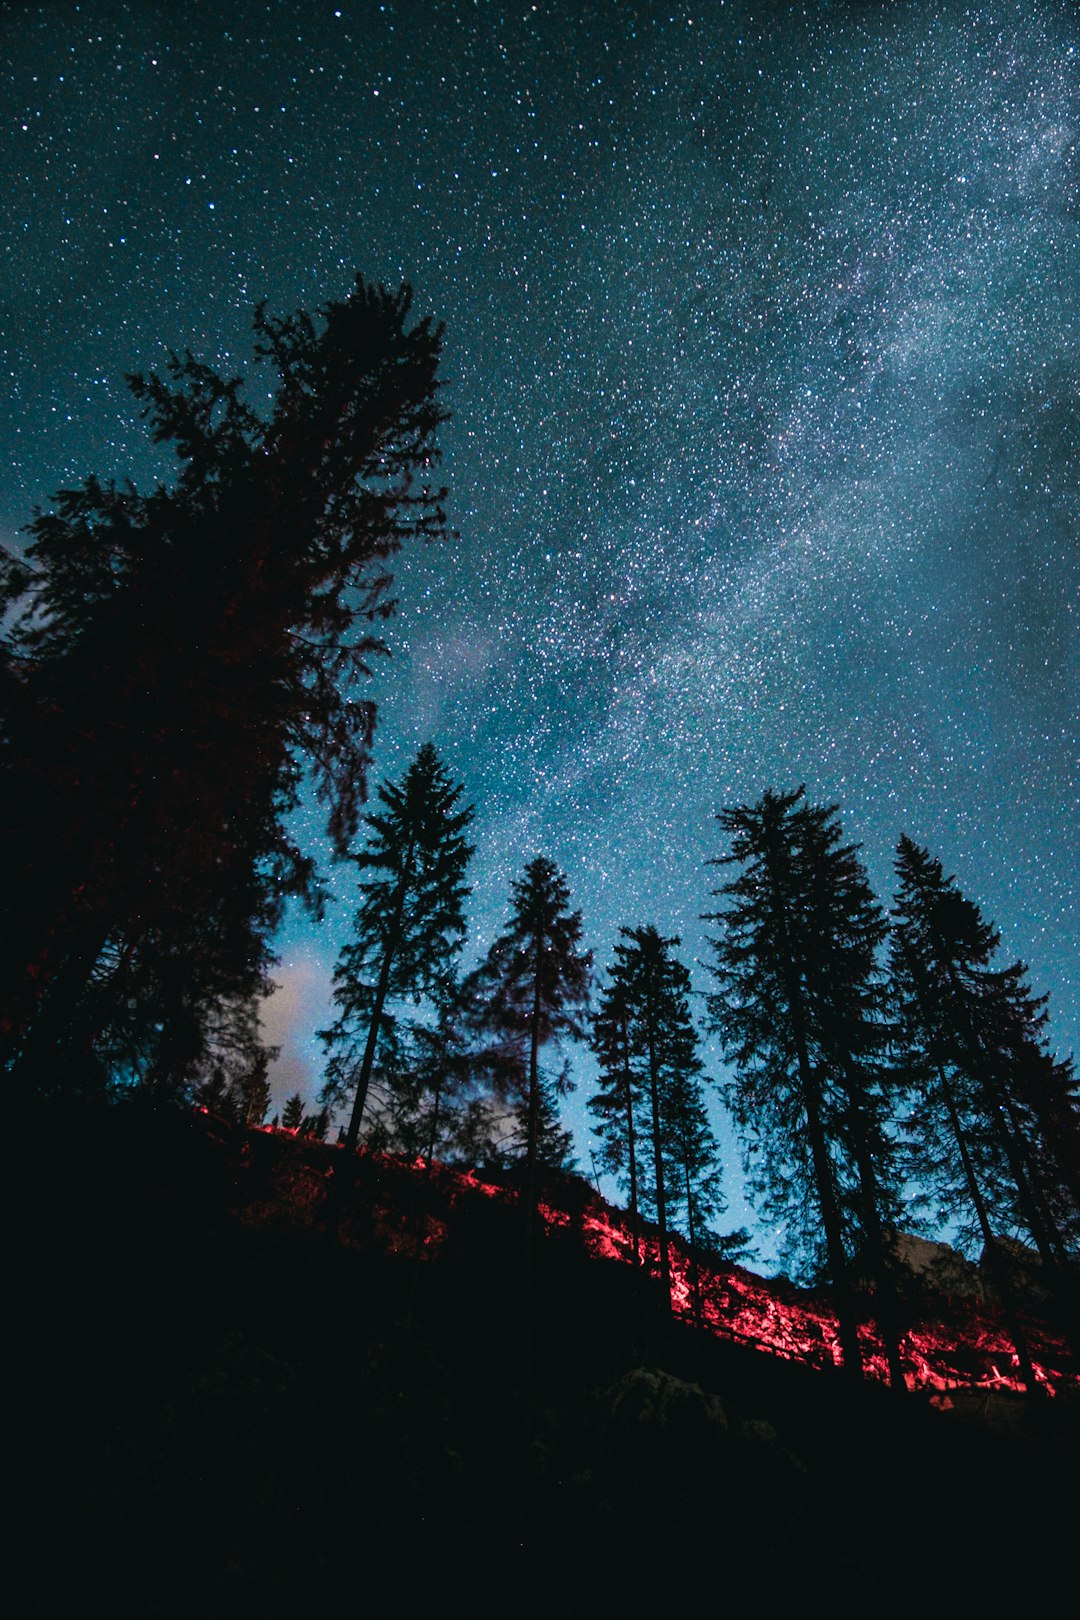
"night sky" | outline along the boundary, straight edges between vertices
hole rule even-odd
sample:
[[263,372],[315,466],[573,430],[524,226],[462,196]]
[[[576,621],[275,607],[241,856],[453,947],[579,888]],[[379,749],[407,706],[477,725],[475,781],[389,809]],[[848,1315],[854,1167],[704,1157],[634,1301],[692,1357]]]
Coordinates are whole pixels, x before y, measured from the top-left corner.
[[[1048,993],[1056,1049],[1080,1049],[1077,625],[1080,488],[1080,15],[1070,0],[975,4],[497,3],[113,3],[8,5],[0,22],[4,186],[0,538],[12,539],[38,503],[91,472],[146,480],[169,469],[151,454],[123,373],[159,367],[169,346],[245,372],[253,303],[281,312],[346,295],[357,268],[373,280],[413,282],[417,309],[446,321],[444,465],[456,542],[399,558],[391,659],[380,669],[376,777],[399,774],[421,741],[432,738],[477,808],[470,956],[486,948],[504,919],[510,881],[537,852],[563,866],[601,967],[622,924],[654,923],[700,962],[719,807],[805,782],[813,802],[836,802],[883,898],[901,830],[936,852]],[[270,1031],[286,1045],[275,1089],[317,1091],[329,976],[350,917],[350,873],[338,871],[338,904],[321,930],[296,921],[284,939]],[[725,1133],[732,1223],[743,1219],[736,1151]],[[586,1170],[585,1084],[569,1106]]]

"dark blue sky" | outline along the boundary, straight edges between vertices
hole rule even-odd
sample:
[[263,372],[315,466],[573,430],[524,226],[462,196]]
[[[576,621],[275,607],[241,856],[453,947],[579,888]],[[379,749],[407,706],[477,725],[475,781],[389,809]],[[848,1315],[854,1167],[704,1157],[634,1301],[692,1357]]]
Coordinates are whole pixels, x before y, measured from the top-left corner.
[[[263,296],[279,311],[345,294],[354,274],[415,284],[418,308],[446,321],[444,466],[458,542],[400,560],[392,659],[379,674],[378,774],[398,774],[421,741],[432,737],[477,806],[471,950],[483,950],[503,921],[510,881],[537,851],[564,867],[601,966],[623,922],[683,934],[687,962],[699,960],[718,807],[804,781],[813,801],[836,801],[883,897],[900,831],[932,847],[1050,994],[1053,1044],[1080,1049],[1077,623],[1080,496],[1080,23],[1071,3],[606,5],[449,3],[85,3],[8,6],[1,20],[4,176],[0,528],[8,538],[54,490],[91,472],[147,478],[154,469],[123,373],[159,366],[167,345],[245,370],[251,305]],[[282,986],[270,1019],[287,1046],[278,1087],[318,1088],[317,1027],[350,906],[344,872],[339,905],[323,930],[296,925],[282,944]],[[728,1184],[739,1219],[737,1155],[728,1141]],[[583,1088],[571,1108],[587,1165]]]

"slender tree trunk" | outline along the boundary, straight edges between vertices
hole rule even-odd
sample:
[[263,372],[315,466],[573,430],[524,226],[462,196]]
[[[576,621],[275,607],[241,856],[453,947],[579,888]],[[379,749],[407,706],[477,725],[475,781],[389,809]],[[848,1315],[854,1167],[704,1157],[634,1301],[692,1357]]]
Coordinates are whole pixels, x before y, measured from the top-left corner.
[[442,1085],[441,1073],[435,1084],[433,1109],[426,1169],[426,1175],[430,1177],[432,1161],[435,1155],[438,1122]]
[[907,1389],[899,1350],[900,1336],[896,1292],[889,1264],[887,1239],[880,1219],[877,1197],[877,1178],[865,1141],[861,1139],[861,1121],[856,1133],[855,1154],[864,1224],[867,1235],[875,1288],[875,1313],[886,1356],[891,1388],[902,1393]]
[[649,1066],[654,1165],[661,1279],[669,1310],[671,1306],[671,1279],[662,1155],[661,1123],[659,1101],[659,1077],[655,1046],[654,1009],[650,1004],[647,1013],[647,1049]]
[[531,1018],[525,1202],[525,1258],[522,1315],[524,1378],[528,1401],[532,1400],[534,1365],[534,1289],[537,1198],[537,1173],[539,1114],[539,1061],[541,998],[540,968],[543,936],[537,934],[535,944],[534,988]]
[[855,1379],[863,1376],[855,1304],[848,1260],[843,1242],[843,1224],[824,1128],[820,1116],[818,1086],[809,1055],[808,1022],[793,953],[788,905],[779,869],[781,865],[774,828],[767,829],[765,855],[771,890],[771,902],[781,935],[782,969],[814,1174],[831,1278],[836,1300],[843,1370]]
[[694,1208],[688,1156],[684,1155],[685,1192],[686,1192],[689,1242],[690,1277],[695,1322],[698,1327],[702,1327],[702,1306],[699,1270],[696,1247],[696,1232],[694,1214]]
[[[1022,1327],[1008,1270],[991,1225],[952,1089],[942,1061],[937,1056],[932,1060],[937,1073],[941,1096],[959,1153],[966,1185],[983,1239],[984,1248],[1009,1334],[1012,1339],[1022,1378],[1030,1394],[1041,1396],[1042,1391],[1035,1374],[1025,1334]],[[911,974],[925,1034],[932,1050],[937,1043],[930,1017],[927,988],[921,967],[906,941],[901,936],[901,947]]]
[[[1060,1275],[1068,1262],[1068,1251],[1058,1223],[1048,1205],[1045,1186],[1037,1159],[1029,1141],[1023,1124],[1017,1114],[1015,1102],[1006,1095],[1002,1102],[1014,1144],[1025,1171],[1029,1193],[1037,1209],[1044,1231],[1051,1268]],[[1040,1248],[1040,1255],[1046,1264],[1047,1257]]]
[[943,1068],[939,1066],[939,1078],[950,1122],[959,1151],[969,1192],[984,1241],[984,1247],[1008,1330],[1016,1351],[1022,1378],[1029,1392],[1034,1395],[1042,1395],[1042,1389],[1035,1375],[1026,1336],[1020,1323],[1015,1297],[1004,1256],[990,1225],[989,1218],[954,1098]]
[[630,1066],[628,1033],[625,1012],[620,1020],[623,1043],[624,1070],[623,1075],[626,1113],[629,1172],[630,1212],[635,1266],[641,1264],[641,1243],[636,1160],[636,1148],[632,1100],[632,1079]]
[[539,1062],[541,1001],[541,984],[540,965],[543,941],[538,933],[535,944],[534,987],[530,1034],[529,1093],[527,1135],[526,1176],[527,1200],[530,1224],[537,1201],[537,1166],[540,1105]]
[[379,1028],[394,960],[400,944],[405,901],[411,879],[412,849],[410,845],[396,891],[391,922],[387,932],[366,1043],[344,1145],[347,1151],[355,1151],[373,1067]]
[[[857,1319],[848,1258],[841,1239],[843,1226],[833,1171],[819,1110],[816,1081],[808,1074],[809,1083],[803,1095],[814,1174],[826,1243],[826,1248],[836,1301],[843,1370],[855,1379],[862,1377],[862,1359],[858,1336]],[[810,1070],[805,1050],[799,1064]]]

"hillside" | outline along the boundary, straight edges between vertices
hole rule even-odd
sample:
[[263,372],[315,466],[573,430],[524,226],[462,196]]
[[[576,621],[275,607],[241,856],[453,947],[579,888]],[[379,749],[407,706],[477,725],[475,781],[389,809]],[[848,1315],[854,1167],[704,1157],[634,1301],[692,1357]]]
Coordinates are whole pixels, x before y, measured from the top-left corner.
[[[785,1616],[812,1591],[836,1613],[1040,1612],[1074,1571],[1076,1395],[1052,1334],[1037,1339],[1054,1398],[1035,1404],[1012,1392],[993,1313],[969,1301],[913,1322],[908,1344],[913,1393],[898,1399],[870,1379],[854,1390],[831,1366],[828,1302],[731,1267],[702,1272],[704,1330],[665,1311],[655,1283],[629,1262],[620,1216],[574,1179],[550,1187],[529,1290],[524,1285],[522,1218],[511,1189],[489,1179],[361,1157],[331,1246],[323,1233],[328,1170],[341,1177],[340,1150],[278,1134],[231,1132],[211,1119],[117,1107],[73,1117],[25,1119],[10,1137],[8,1179],[15,1195],[16,1416],[26,1418],[15,1454],[17,1532],[40,1613],[65,1612],[74,1596],[115,1616],[308,1614],[331,1602],[418,1615],[434,1604],[559,1614],[644,1613],[686,1601],[704,1573],[714,1601]],[[686,1256],[679,1256],[677,1294],[689,1305]]]

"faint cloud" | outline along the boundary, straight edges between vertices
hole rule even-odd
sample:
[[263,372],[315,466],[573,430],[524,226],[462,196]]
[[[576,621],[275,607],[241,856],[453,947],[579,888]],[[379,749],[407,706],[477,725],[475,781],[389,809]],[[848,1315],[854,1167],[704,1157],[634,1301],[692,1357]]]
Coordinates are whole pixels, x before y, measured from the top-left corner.
[[321,1077],[321,1049],[316,1037],[316,1030],[328,1021],[331,972],[317,957],[297,955],[282,962],[275,976],[275,988],[263,1007],[260,1020],[262,1036],[266,1043],[280,1048],[279,1056],[270,1068],[272,1097],[271,1112],[277,1112],[286,1098],[298,1090],[307,1104],[314,1104]]

